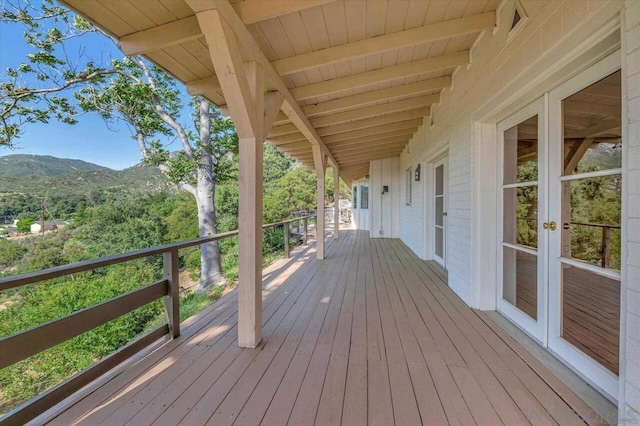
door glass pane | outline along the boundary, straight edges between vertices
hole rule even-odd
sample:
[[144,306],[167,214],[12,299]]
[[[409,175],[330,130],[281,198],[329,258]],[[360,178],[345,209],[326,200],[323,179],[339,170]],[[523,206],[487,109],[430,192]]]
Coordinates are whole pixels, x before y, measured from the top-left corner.
[[360,208],[363,209],[368,209],[369,204],[368,193],[368,186],[361,186],[361,204]]
[[444,257],[443,256],[444,250],[444,232],[443,228],[440,228],[436,227],[435,230],[435,254],[440,258]]
[[504,184],[508,184],[537,181],[538,179],[538,117],[537,115],[509,129],[504,132]]
[[622,167],[621,110],[621,72],[617,71],[609,76],[563,100],[564,169],[563,174],[567,175],[620,168]]
[[536,248],[538,245],[537,223],[538,217],[538,187],[537,186],[530,186],[504,189],[503,204],[504,204],[503,225],[503,237],[505,242]]
[[444,165],[441,165],[437,167],[435,172],[436,176],[436,190],[435,194],[438,195],[443,195],[444,193]]
[[601,177],[578,179],[562,182],[562,219],[562,256],[587,262],[605,268],[620,270],[621,262],[621,196],[622,180],[620,174]]
[[503,299],[507,301],[535,320],[537,319],[537,256],[507,247],[503,247]]
[[567,265],[562,265],[562,337],[570,343],[601,364],[614,374],[618,375],[620,300],[620,281],[602,276],[586,270]]
[[438,195],[435,199],[435,224],[438,226],[443,226],[444,219],[443,215],[444,211],[444,197]]

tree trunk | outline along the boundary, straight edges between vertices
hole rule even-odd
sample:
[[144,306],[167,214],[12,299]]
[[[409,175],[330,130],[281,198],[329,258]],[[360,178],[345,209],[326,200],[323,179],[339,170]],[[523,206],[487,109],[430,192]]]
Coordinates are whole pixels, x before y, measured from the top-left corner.
[[[201,237],[213,235],[217,233],[217,225],[215,205],[215,178],[213,174],[211,163],[207,163],[198,167],[197,172],[197,179],[195,191],[195,195],[198,213],[199,235]],[[201,245],[201,265],[200,282],[197,288],[198,292],[205,291],[213,285],[221,285],[225,284],[224,278],[222,272],[220,253],[218,240]]]

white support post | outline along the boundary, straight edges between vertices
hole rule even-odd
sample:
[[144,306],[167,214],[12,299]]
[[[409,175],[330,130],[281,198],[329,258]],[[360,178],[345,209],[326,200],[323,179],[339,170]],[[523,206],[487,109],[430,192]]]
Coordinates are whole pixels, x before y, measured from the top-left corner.
[[314,144],[312,148],[313,152],[314,162],[317,178],[317,203],[316,232],[316,254],[318,260],[323,260],[325,257],[325,199],[325,156],[320,147]]
[[333,234],[335,239],[339,238],[340,213],[340,206],[339,202],[340,198],[340,194],[339,190],[340,186],[339,181],[340,177],[339,176],[339,169],[333,164],[332,171],[333,169],[334,191],[334,227]]
[[204,10],[197,13],[198,22],[207,42],[216,72],[239,137],[239,263],[238,298],[238,344],[242,347],[255,348],[262,339],[262,226],[263,204],[263,142],[282,103],[282,96],[275,93],[270,94],[265,103],[264,80],[264,71],[262,65],[255,61],[244,63],[236,36],[218,10]]

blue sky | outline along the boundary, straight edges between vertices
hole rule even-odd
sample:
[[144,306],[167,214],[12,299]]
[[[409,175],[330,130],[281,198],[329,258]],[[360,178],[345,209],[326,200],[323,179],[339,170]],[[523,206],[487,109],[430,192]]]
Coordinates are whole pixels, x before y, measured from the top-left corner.
[[[115,130],[108,128],[102,119],[92,113],[79,117],[78,124],[72,126],[52,120],[47,124],[32,124],[24,127],[23,132],[14,149],[0,147],[0,156],[15,154],[29,154],[50,155],[63,158],[79,159],[119,170],[137,164],[141,159],[136,143],[131,137],[131,133],[124,124],[119,124]],[[4,78],[7,67],[14,67],[26,60],[26,54],[33,52],[23,39],[23,27],[18,24],[0,24],[0,78]],[[76,43],[69,50],[71,55],[85,47],[87,52],[99,52],[106,57],[120,58],[122,55],[108,38],[93,34],[81,37],[81,43]],[[175,149],[180,149],[175,141]]]

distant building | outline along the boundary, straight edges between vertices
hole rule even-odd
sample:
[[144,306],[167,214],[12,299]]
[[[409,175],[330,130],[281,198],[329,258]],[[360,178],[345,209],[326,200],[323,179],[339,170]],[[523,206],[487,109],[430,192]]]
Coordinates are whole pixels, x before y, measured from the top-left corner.
[[[44,222],[44,230],[47,231],[59,229],[69,225],[69,222],[61,220],[51,220]],[[31,234],[36,234],[42,232],[41,222],[38,222],[31,225],[30,230]]]

